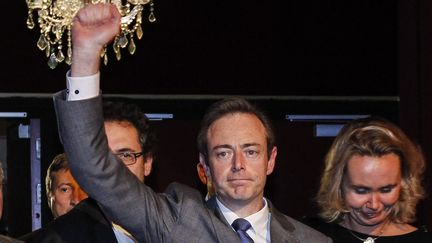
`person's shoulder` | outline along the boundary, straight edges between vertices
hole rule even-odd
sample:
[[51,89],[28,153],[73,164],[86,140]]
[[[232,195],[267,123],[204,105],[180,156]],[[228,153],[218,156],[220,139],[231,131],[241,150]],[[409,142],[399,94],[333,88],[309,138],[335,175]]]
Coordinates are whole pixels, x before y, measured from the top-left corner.
[[177,182],[173,182],[168,185],[168,186],[164,192],[165,193],[171,196],[175,200],[182,200],[186,199],[186,198],[195,200],[202,201],[202,197],[199,191],[189,186]]
[[304,224],[304,223],[289,216],[285,215],[283,215],[286,220],[287,221],[294,226],[295,232],[300,236],[305,239],[322,239],[329,238],[321,232],[308,225]]
[[321,232],[323,232],[327,233],[327,232],[336,230],[341,227],[337,225],[339,224],[333,223],[331,223],[327,222],[323,219],[317,216],[305,216],[301,218],[301,222]]
[[271,232],[280,231],[284,231],[288,236],[289,234],[293,235],[297,238],[302,242],[331,242],[331,239],[322,233],[305,224],[302,222],[280,212],[270,204],[269,204],[271,215]]
[[432,233],[428,228],[426,225],[422,225],[418,227],[418,229],[420,232],[427,233],[431,234]]
[[[202,213],[203,210],[207,210],[204,199],[199,191],[191,187],[177,182],[172,182],[174,183],[170,183],[163,193],[158,193],[160,201],[170,208],[165,209],[171,211],[171,213],[176,215],[183,214],[187,214],[200,211]],[[159,204],[160,207],[163,204]]]
[[417,231],[416,232],[417,237],[423,240],[423,241],[420,242],[432,242],[432,232],[428,229],[426,225],[421,225],[423,226],[419,226]]
[[97,203],[93,199],[87,198],[82,201],[73,208],[67,213],[57,218],[49,223],[41,230],[34,233],[37,234],[48,234],[54,232],[61,234],[65,234],[74,231],[81,232],[90,230],[96,225],[104,224],[111,230],[111,225],[109,221],[105,217]]
[[[33,231],[18,238],[20,240],[22,240],[22,242],[31,243],[53,242],[61,242],[60,238],[58,236],[55,232],[48,228],[40,228],[40,229]],[[0,242],[4,243],[3,242],[2,239],[0,237]]]
[[52,229],[58,231],[71,231],[67,228],[73,227],[78,231],[87,231],[96,225],[99,225],[99,227],[104,227],[111,228],[111,224],[102,211],[97,202],[90,198],[88,198],[83,200],[68,212],[68,213],[61,216],[56,219],[47,226]]
[[25,242],[17,239],[16,239],[8,237],[9,236],[0,235],[0,242],[3,243],[23,243]]
[[68,212],[52,221],[42,228],[19,238],[27,242],[33,243],[54,242],[114,242],[115,236],[112,230],[111,223],[104,215],[97,202],[90,198],[88,198],[82,201]]

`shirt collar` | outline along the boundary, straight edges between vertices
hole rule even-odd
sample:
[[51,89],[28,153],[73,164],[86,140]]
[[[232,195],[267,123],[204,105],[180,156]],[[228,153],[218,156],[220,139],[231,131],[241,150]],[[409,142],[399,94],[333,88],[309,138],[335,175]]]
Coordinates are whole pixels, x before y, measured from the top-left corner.
[[[251,229],[253,233],[260,235],[262,231],[263,232],[266,232],[268,228],[269,218],[270,217],[268,204],[266,199],[264,198],[263,197],[264,203],[264,207],[260,210],[257,212],[244,218],[245,219],[249,221],[252,227]],[[216,203],[217,201],[218,206],[228,223],[231,225],[235,219],[239,218],[239,216],[237,215],[216,198]],[[264,239],[266,238],[266,235],[263,235]]]

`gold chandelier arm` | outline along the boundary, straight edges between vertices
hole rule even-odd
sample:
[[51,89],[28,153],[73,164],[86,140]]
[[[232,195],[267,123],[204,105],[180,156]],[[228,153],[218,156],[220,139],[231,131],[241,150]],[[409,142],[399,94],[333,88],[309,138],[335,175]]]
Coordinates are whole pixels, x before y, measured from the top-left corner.
[[[72,46],[70,31],[73,19],[79,10],[88,4],[107,3],[111,3],[115,5],[121,15],[121,31],[113,43],[113,47],[117,60],[121,59],[120,48],[128,47],[129,52],[133,54],[137,48],[133,39],[135,35],[140,40],[143,34],[141,25],[142,23],[142,13],[144,9],[144,5],[149,4],[149,21],[153,23],[156,19],[154,16],[153,0],[60,0],[26,0],[28,8],[27,28],[32,29],[36,26],[34,20],[33,12],[37,13],[37,22],[41,34],[37,42],[38,48],[43,51],[49,59],[48,66],[53,69],[64,60],[66,64],[71,65],[72,61]],[[101,54],[104,64],[107,65],[108,60],[106,48]],[[63,42],[67,43],[66,58],[63,52]]]

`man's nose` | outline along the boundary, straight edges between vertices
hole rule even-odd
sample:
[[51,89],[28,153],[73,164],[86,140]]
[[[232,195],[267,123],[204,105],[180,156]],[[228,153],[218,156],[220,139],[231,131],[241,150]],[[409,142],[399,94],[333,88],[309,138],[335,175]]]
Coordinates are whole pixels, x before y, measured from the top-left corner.
[[232,170],[235,171],[241,171],[239,170],[245,169],[245,159],[244,155],[240,152],[236,152],[233,157],[233,166]]

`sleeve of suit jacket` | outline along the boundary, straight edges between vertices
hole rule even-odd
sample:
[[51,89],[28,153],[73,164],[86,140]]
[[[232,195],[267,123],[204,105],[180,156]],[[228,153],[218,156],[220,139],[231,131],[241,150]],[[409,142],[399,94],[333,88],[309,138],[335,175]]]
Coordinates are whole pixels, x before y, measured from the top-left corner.
[[71,170],[76,180],[87,193],[101,204],[108,217],[128,230],[140,241],[151,242],[170,242],[175,235],[175,242],[212,242],[217,242],[238,241],[234,232],[219,220],[206,208],[198,191],[176,184],[164,194],[157,194],[141,182],[110,152],[104,129],[101,97],[78,101],[66,101],[64,91],[54,95],[54,103],[56,112],[60,138],[65,150]]

